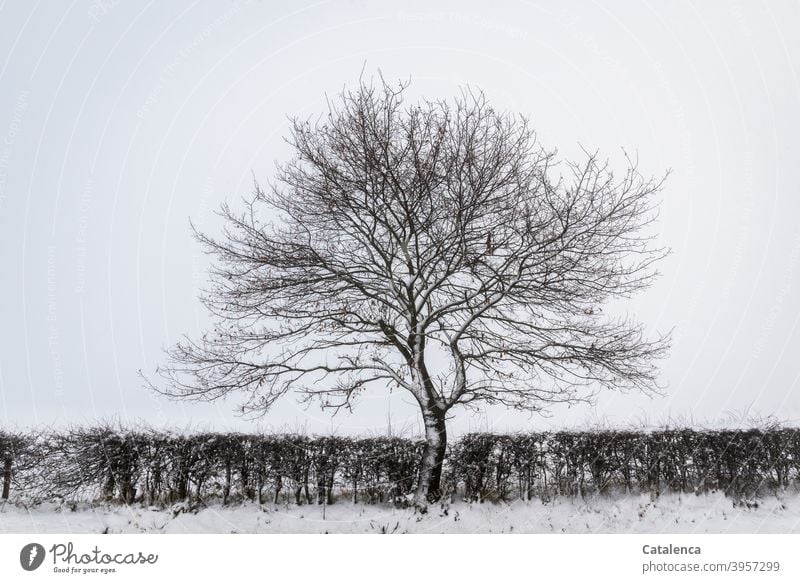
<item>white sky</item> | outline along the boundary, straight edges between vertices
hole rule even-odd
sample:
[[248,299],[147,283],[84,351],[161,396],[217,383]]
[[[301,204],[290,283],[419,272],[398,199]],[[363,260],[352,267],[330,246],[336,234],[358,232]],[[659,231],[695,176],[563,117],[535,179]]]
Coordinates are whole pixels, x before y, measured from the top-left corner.
[[[657,285],[629,305],[630,312],[659,331],[675,327],[673,352],[663,366],[664,398],[607,393],[594,408],[556,409],[548,420],[495,410],[479,416],[458,411],[451,432],[479,429],[504,430],[592,424],[664,423],[668,418],[709,422],[750,413],[800,420],[800,281],[800,190],[800,42],[800,5],[796,2],[612,2],[608,3],[458,2],[117,2],[110,0],[41,3],[21,0],[0,5],[0,425],[64,424],[111,416],[161,425],[250,429],[255,426],[234,416],[232,401],[208,406],[172,403],[142,390],[136,370],[153,371],[162,349],[185,332],[198,332],[207,321],[195,293],[204,280],[206,260],[188,231],[188,218],[213,230],[212,209],[251,191],[252,173],[265,182],[276,160],[286,159],[287,115],[323,112],[326,96],[355,81],[362,68],[412,80],[411,94],[433,98],[449,97],[466,83],[482,88],[494,105],[530,115],[542,143],[572,158],[582,145],[619,160],[622,147],[638,153],[643,172],[672,171],[662,206],[661,242],[674,248]],[[332,418],[315,406],[306,410],[288,398],[261,422],[262,428],[304,428],[311,432],[373,433],[417,427],[416,412],[405,397],[376,391],[366,396],[354,415]]]

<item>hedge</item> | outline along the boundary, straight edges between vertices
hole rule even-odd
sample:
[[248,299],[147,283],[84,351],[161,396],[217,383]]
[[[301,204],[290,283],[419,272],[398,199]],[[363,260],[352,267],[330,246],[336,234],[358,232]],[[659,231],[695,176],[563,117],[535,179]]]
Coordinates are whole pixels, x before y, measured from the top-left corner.
[[[423,442],[397,437],[349,438],[287,434],[203,433],[185,434],[107,424],[61,431],[23,432],[0,431],[0,465],[3,469],[2,498],[28,503],[51,499],[166,505],[181,501],[206,502],[217,499],[224,503],[247,500],[260,503],[329,504],[345,498],[355,503],[404,503],[415,487]],[[590,494],[683,492],[698,493],[715,490],[738,498],[795,487],[800,479],[800,436],[795,428],[748,429],[744,430],[570,431],[508,434],[470,433],[449,445],[443,475],[445,489],[451,499],[458,497],[471,501],[549,499],[555,496],[585,496]]]

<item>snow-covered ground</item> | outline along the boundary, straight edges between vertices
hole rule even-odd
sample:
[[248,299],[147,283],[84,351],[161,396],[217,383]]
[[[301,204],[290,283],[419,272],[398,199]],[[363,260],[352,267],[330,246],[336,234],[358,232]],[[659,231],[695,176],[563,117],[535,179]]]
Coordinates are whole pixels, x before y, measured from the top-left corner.
[[781,533],[800,532],[800,494],[787,494],[781,498],[769,497],[759,499],[756,505],[737,504],[720,494],[699,495],[664,495],[654,501],[643,495],[581,499],[559,498],[545,504],[540,501],[518,502],[507,504],[458,502],[447,507],[433,506],[426,515],[388,506],[357,505],[344,501],[325,507],[313,505],[297,506],[243,504],[229,507],[215,506],[189,510],[180,505],[167,509],[148,508],[139,506],[82,506],[73,511],[69,507],[46,504],[27,509],[7,504],[0,511],[0,533],[385,533],[759,533]]

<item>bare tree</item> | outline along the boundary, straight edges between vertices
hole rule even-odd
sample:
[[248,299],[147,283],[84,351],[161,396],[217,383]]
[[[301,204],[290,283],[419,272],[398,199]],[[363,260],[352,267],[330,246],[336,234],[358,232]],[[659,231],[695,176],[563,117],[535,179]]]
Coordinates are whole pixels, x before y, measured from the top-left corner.
[[257,187],[240,212],[225,204],[220,212],[227,225],[219,238],[195,232],[213,259],[210,284],[201,298],[215,318],[215,327],[198,339],[187,338],[169,350],[169,362],[161,371],[167,382],[159,391],[174,397],[205,401],[243,392],[242,413],[262,413],[290,388],[333,409],[350,408],[355,396],[370,387],[395,387],[409,392],[419,405],[425,429],[425,446],[414,502],[421,507],[439,497],[448,412],[457,405],[499,404],[537,412],[552,403],[590,399],[600,387],[657,391],[655,360],[667,351],[668,337],[647,339],[640,324],[602,315],[600,305],[646,288],[655,276],[654,263],[666,254],[654,245],[648,227],[657,216],[654,198],[664,180],[643,178],[632,161],[619,178],[592,153],[582,163],[555,163],[555,154],[539,146],[526,118],[494,110],[480,93],[466,91],[454,100],[404,105],[405,83],[394,87],[384,81],[344,91],[327,115],[315,120],[292,119],[289,142],[295,157],[279,167],[269,189]]

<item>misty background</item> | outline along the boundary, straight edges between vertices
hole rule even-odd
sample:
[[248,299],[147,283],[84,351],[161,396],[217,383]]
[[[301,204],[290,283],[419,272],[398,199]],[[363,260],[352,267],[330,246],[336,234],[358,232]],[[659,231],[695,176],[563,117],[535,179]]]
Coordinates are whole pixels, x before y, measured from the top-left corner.
[[300,406],[289,396],[256,424],[234,415],[235,399],[211,404],[176,403],[144,390],[136,371],[151,373],[163,358],[161,351],[185,333],[198,334],[209,321],[196,295],[206,280],[208,261],[189,231],[189,217],[201,229],[216,233],[215,208],[251,192],[254,176],[264,184],[290,152],[285,142],[289,115],[314,116],[327,111],[326,98],[380,70],[387,79],[410,79],[412,98],[450,98],[466,85],[482,89],[495,107],[528,115],[541,143],[569,161],[597,149],[621,170],[624,150],[637,157],[644,175],[673,170],[662,196],[659,242],[673,249],[655,286],[626,304],[626,310],[655,332],[674,329],[672,354],[662,365],[663,397],[605,392],[595,406],[555,407],[549,419],[490,408],[479,414],[458,409],[450,432],[678,422],[731,424],[743,417],[773,416],[791,422],[800,422],[800,284],[797,277],[800,258],[800,81],[799,4],[795,2],[636,2],[586,3],[491,2],[405,2],[124,2],[96,0],[67,3],[5,2],[0,9],[0,426],[63,425],[111,418],[167,426],[227,429],[302,429],[313,433],[374,434],[417,431],[417,408],[401,392],[369,391],[350,416]]

